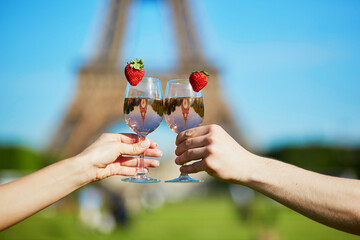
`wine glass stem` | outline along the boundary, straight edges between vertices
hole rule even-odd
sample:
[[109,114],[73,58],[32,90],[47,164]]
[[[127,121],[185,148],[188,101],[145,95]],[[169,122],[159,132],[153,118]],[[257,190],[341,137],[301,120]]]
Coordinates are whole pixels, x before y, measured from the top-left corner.
[[[144,153],[142,153],[140,154],[140,158],[139,167],[138,174],[143,174],[145,173],[144,164]],[[147,138],[144,136],[139,135],[139,141],[143,141]]]
[[[187,177],[188,175],[189,174],[185,173],[180,172],[180,176],[183,177]],[[181,166],[184,166],[189,165],[186,163]]]

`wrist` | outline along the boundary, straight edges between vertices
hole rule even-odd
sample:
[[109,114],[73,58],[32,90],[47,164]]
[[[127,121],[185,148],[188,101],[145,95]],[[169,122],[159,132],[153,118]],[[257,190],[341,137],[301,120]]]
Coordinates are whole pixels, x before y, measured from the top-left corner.
[[83,160],[81,156],[75,156],[65,160],[63,160],[68,162],[68,168],[71,169],[72,175],[75,176],[75,181],[78,187],[81,187],[93,181],[94,177],[93,178],[94,172],[94,171],[92,167],[84,161]]

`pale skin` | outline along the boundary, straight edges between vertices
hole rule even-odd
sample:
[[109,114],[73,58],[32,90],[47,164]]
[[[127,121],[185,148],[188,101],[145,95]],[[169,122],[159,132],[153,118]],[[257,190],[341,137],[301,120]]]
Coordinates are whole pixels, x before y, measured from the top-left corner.
[[208,125],[186,130],[178,135],[176,141],[177,148],[175,152],[178,157],[174,161],[179,165],[186,163],[190,165],[182,166],[180,170],[184,173],[196,173],[205,170],[209,175],[226,182],[245,185],[314,220],[331,227],[354,234],[360,235],[360,181],[355,179],[348,179],[324,175],[310,171],[276,160],[258,156],[249,152],[240,145],[218,125]]
[[[133,176],[137,173],[138,159],[134,157],[122,155],[138,155],[144,152],[145,157],[160,157],[163,153],[155,147],[158,145],[149,139],[139,142],[138,137],[134,134],[104,134],[91,145],[79,154],[71,158],[60,161],[46,167],[40,170],[6,184],[0,185],[0,231],[5,229],[21,221],[69,194],[79,188],[91,182],[99,180],[115,175]],[[145,168],[152,167],[156,167],[160,164],[157,160],[149,159],[145,159],[144,164]]]

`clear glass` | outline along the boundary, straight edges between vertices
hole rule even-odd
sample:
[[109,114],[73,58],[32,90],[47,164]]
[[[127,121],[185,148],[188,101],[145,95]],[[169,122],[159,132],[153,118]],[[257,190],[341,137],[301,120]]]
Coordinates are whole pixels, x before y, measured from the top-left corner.
[[[204,109],[203,96],[201,91],[197,92],[193,91],[188,79],[174,79],[167,82],[165,97],[164,111],[165,117],[167,124],[175,133],[179,133],[185,130],[196,127],[202,123],[204,115]],[[198,180],[190,177],[188,174],[180,173],[179,177],[174,179],[165,181],[165,182],[170,183],[180,183],[203,182],[203,180]]]
[[[145,140],[146,136],[157,128],[160,124],[163,118],[163,101],[161,83],[158,78],[144,77],[140,83],[136,86],[132,86],[128,82],[126,90],[123,110],[125,121],[131,130],[138,134],[140,142],[141,141]],[[121,181],[139,183],[155,183],[160,182],[160,180],[149,177],[145,174],[144,167],[144,154],[141,154],[139,168],[137,174],[133,177],[125,178]]]

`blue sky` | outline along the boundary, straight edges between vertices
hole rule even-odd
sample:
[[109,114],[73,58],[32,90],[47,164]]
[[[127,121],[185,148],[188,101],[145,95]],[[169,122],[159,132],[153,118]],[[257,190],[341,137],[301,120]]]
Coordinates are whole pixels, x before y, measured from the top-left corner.
[[[360,145],[360,1],[276,1],[198,0],[192,2],[192,11],[206,57],[219,67],[222,80],[221,91],[226,98],[247,140],[256,148],[269,148],[286,144],[303,144],[315,142],[348,145]],[[104,1],[89,0],[85,1],[0,1],[0,142],[5,143],[18,143],[40,148],[45,147],[60,122],[76,90],[77,68],[91,56],[98,40],[97,34],[100,29],[105,5]],[[171,66],[176,63],[173,30],[166,20],[169,13],[162,11],[165,7],[158,1],[145,1],[144,5],[134,4],[131,9],[122,59],[129,59],[133,57],[143,57],[150,68]],[[166,125],[160,128],[159,133],[168,132]]]

